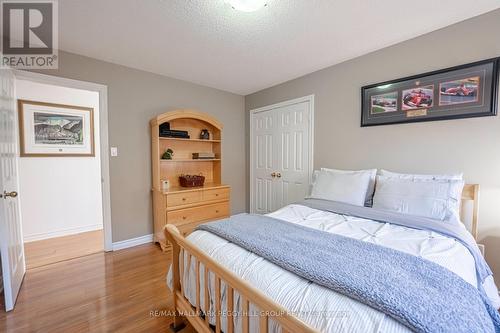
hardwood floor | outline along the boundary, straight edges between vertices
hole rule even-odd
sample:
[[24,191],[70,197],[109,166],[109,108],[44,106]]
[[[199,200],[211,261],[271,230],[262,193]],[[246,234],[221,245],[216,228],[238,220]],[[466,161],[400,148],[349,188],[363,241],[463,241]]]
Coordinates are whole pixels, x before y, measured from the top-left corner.
[[[15,309],[7,314],[0,309],[0,332],[72,332],[167,332],[172,319],[163,311],[172,309],[172,297],[166,286],[165,279],[170,260],[170,253],[163,253],[157,245],[150,244],[114,252],[100,253],[28,270],[19,295]],[[193,332],[189,327],[183,332]]]
[[103,229],[72,235],[31,242],[24,244],[25,248],[26,265],[28,269],[39,267],[50,264],[80,257],[104,251]]

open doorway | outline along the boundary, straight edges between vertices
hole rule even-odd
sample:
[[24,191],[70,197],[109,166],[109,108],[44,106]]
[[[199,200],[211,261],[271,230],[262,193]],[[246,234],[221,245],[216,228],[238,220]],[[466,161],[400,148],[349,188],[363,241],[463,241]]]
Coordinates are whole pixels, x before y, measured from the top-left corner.
[[[0,203],[0,214],[3,220],[0,227],[1,280],[5,302],[0,302],[8,312],[13,309],[26,272],[25,255],[25,245],[33,242],[54,240],[59,237],[73,237],[88,231],[100,232],[102,236],[96,239],[101,245],[104,237],[104,251],[112,251],[112,237],[111,222],[108,131],[107,100],[107,87],[100,84],[17,70],[5,69],[0,71],[1,95],[2,104],[0,122],[2,129],[2,144],[0,150],[2,156],[0,184],[3,190]],[[18,99],[33,100],[40,102],[73,105],[84,100],[64,100],[79,90],[97,98],[98,117],[94,125],[98,128],[93,132],[98,134],[98,142],[94,145],[95,153],[86,157],[98,157],[100,169],[93,184],[101,184],[97,191],[87,191],[83,201],[89,196],[96,197],[97,207],[100,217],[96,223],[91,223],[82,228],[71,226],[82,211],[67,209],[65,201],[88,188],[77,181],[87,170],[75,175],[70,168],[61,169],[50,160],[45,161],[50,167],[42,164],[35,166],[23,164],[23,175],[19,176],[19,161],[26,158],[26,153],[20,155],[20,123],[16,106]],[[27,235],[22,231],[22,213],[34,216],[35,223],[42,224],[56,216],[60,220],[61,215],[66,227],[28,234],[31,228],[26,225]],[[66,239],[58,253],[71,254],[70,246],[88,242],[84,240]],[[31,127],[23,127],[24,131],[30,130],[35,137],[34,122],[35,117],[31,115]],[[92,230],[84,229],[90,225],[99,226]],[[70,181],[61,179],[68,175],[73,176]],[[75,257],[87,254],[81,252],[70,256]],[[40,247],[34,251],[40,256],[42,252]],[[69,256],[65,258],[58,258],[52,261],[68,260]],[[26,177],[26,169],[32,178]],[[20,191],[20,182],[25,189]],[[38,160],[44,162],[45,155]],[[49,254],[56,252],[52,247]],[[58,192],[54,189],[65,189]],[[102,244],[98,249],[102,252]],[[37,140],[31,140],[32,145]],[[47,178],[53,181],[46,182]],[[39,192],[44,189],[48,192]]]
[[[27,156],[19,158],[19,194],[23,238],[26,262],[26,269],[30,269],[87,255],[104,251],[105,247],[104,228],[103,199],[100,123],[100,92],[48,83],[15,76],[16,99],[34,102],[49,106],[62,105],[85,108],[92,111],[93,155],[89,156]],[[63,132],[67,132],[71,123],[63,124],[72,120],[55,116],[41,117],[42,113],[37,113],[38,118],[33,121],[34,128],[43,126],[46,137],[56,136]],[[20,124],[20,129],[25,125]],[[50,145],[49,139],[46,145]]]

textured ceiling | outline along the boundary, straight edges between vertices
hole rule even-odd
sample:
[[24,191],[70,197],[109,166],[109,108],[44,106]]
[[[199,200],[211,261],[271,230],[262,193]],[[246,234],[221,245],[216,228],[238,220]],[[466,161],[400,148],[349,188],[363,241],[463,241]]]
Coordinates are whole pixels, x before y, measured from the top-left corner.
[[266,7],[254,13],[237,12],[221,0],[59,0],[59,14],[60,48],[67,51],[240,94],[245,95],[332,65],[426,33],[500,7],[499,0],[269,0]]

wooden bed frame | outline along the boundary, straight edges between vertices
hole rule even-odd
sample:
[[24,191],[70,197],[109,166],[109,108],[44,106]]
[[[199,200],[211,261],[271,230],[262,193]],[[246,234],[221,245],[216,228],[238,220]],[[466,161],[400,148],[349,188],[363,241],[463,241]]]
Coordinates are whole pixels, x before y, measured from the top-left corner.
[[[221,324],[221,282],[225,283],[227,290],[227,304],[226,308],[228,313],[235,311],[234,292],[238,293],[241,298],[242,309],[241,313],[243,333],[249,333],[249,309],[251,303],[260,310],[259,321],[259,333],[268,333],[268,322],[270,318],[281,326],[283,333],[310,333],[318,331],[291,314],[285,309],[250,284],[227,269],[207,255],[194,244],[184,237],[174,225],[166,225],[165,234],[172,246],[173,300],[175,311],[174,324],[170,327],[175,333],[184,327],[183,317],[187,320],[197,332],[204,333],[214,332],[218,333],[222,331]],[[204,295],[208,295],[208,276],[209,272],[215,276],[215,307],[214,311],[216,322],[215,326],[210,325],[208,316],[203,316],[200,301],[200,289],[204,287]],[[196,273],[196,303],[194,307],[184,295],[184,287],[181,281],[184,271],[184,262],[187,262],[187,266],[191,267],[193,260]],[[477,234],[477,224],[479,189],[479,184],[467,184],[464,188],[461,201],[472,201],[472,215],[471,232],[475,238]],[[228,320],[226,333],[234,333],[234,320]],[[203,264],[204,286],[200,286],[200,264]],[[204,309],[209,309],[209,297],[204,298]],[[187,258],[181,262],[179,258]]]
[[[471,202],[472,204],[471,225],[469,229],[475,240],[477,240],[478,232],[478,222],[479,200],[479,191],[480,187],[479,184],[465,184],[462,194],[462,205],[467,202]],[[462,219],[465,217],[461,214]]]

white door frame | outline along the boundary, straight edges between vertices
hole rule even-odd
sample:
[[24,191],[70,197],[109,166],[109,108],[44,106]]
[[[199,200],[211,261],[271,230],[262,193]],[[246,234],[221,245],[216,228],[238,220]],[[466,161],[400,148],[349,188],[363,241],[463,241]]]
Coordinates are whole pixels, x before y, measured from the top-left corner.
[[101,170],[103,220],[104,240],[104,251],[112,251],[111,205],[110,194],[109,160],[108,115],[107,86],[90,82],[64,78],[55,76],[37,73],[18,70],[14,70],[15,79],[25,80],[40,83],[98,92],[99,94],[99,114],[100,136]]
[[255,204],[253,195],[255,190],[253,180],[254,175],[253,164],[255,158],[254,145],[254,123],[253,118],[255,114],[266,111],[270,111],[274,109],[292,105],[305,102],[309,102],[309,159],[308,163],[309,167],[309,182],[311,181],[313,170],[314,156],[314,100],[315,94],[310,95],[270,105],[250,110],[250,213],[255,212]]

